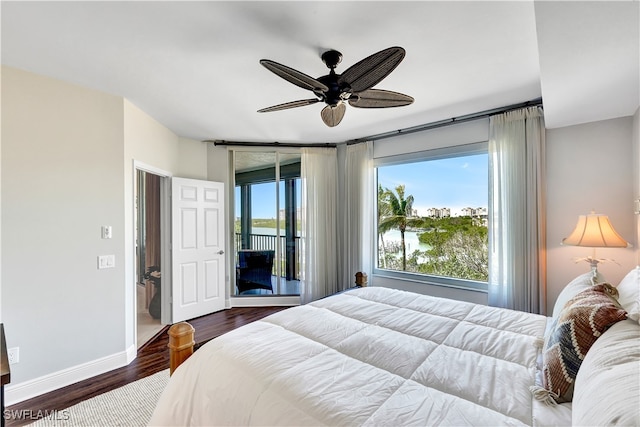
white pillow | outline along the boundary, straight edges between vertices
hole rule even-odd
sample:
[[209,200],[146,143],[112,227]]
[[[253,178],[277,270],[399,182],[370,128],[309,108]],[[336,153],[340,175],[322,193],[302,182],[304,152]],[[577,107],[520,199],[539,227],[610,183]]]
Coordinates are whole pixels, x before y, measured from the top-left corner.
[[640,265],[630,271],[623,279],[617,287],[619,294],[618,300],[620,304],[628,313],[628,318],[632,319],[639,323],[640,323]]
[[[592,279],[593,275],[591,271],[578,276],[569,283],[561,292],[558,296],[554,305],[552,317],[557,318],[567,302],[580,292],[593,286],[594,282]],[[604,281],[604,277],[597,272],[595,283],[600,283]]]
[[572,409],[572,426],[583,426],[638,425],[640,418],[640,325],[628,319],[616,323],[600,336],[586,354],[575,379]]

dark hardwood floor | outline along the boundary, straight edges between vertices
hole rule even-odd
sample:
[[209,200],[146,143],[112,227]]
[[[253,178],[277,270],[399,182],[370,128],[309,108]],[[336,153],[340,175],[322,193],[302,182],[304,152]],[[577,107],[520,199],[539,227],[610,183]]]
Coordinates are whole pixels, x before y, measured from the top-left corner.
[[[169,360],[167,327],[145,345],[139,349],[135,360],[126,366],[68,386],[23,402],[7,407],[5,413],[7,427],[25,425],[34,421],[33,417],[40,411],[44,413],[50,413],[64,409],[90,398],[125,385],[129,383],[169,368]],[[188,321],[195,329],[195,336],[196,348],[215,337],[279,311],[288,307],[264,307],[246,308],[242,307],[226,310]]]

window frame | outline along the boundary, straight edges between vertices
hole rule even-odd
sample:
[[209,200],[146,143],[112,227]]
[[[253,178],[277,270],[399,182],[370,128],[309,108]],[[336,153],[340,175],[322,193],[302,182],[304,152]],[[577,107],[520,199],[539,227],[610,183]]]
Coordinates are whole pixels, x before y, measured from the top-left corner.
[[[488,141],[471,143],[427,150],[375,158],[373,164],[375,175],[374,190],[375,209],[377,209],[378,168],[388,166],[430,161],[481,154],[488,154]],[[479,292],[488,293],[488,282],[484,282],[466,279],[462,279],[445,276],[440,276],[411,272],[383,269],[378,267],[378,232],[377,213],[374,218],[373,240],[376,242],[372,254],[373,273],[375,276],[428,285],[446,287]],[[489,203],[489,191],[487,197],[487,207]]]
[[[235,245],[235,232],[236,204],[237,198],[236,193],[238,186],[271,183],[275,183],[275,195],[276,219],[281,206],[283,188],[281,187],[285,180],[291,178],[301,180],[301,151],[294,149],[267,147],[235,147],[229,151],[229,173],[231,190],[229,195],[230,205],[229,209],[231,221],[230,225],[230,247],[231,253],[237,254],[237,249]],[[274,165],[254,170],[236,173],[236,158],[239,153],[257,153],[274,155]],[[299,294],[277,293],[270,294],[248,295],[240,295],[235,293],[236,275],[232,274],[230,280],[230,296],[234,301],[249,300],[273,301],[274,305],[286,301],[286,306],[294,298],[300,298]],[[285,245],[281,244],[281,227],[276,227],[276,239],[274,263],[277,267],[276,276],[281,277],[285,269],[280,267],[283,259],[287,256]],[[299,156],[300,160],[294,163],[280,164],[282,155],[291,156]],[[236,270],[235,256],[230,258],[231,272]],[[251,196],[248,203],[251,204]]]

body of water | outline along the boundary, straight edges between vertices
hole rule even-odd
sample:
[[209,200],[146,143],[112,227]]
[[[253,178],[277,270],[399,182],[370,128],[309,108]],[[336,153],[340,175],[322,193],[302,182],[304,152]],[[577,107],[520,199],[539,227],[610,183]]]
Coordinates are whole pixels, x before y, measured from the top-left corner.
[[[430,248],[428,245],[420,243],[418,237],[418,233],[413,231],[405,231],[405,240],[407,253],[411,253],[415,250],[420,250],[424,251]],[[392,230],[385,233],[383,236],[385,243],[397,242],[399,244],[401,241],[400,230]],[[252,227],[253,234],[276,235],[276,228],[258,227]],[[281,228],[280,233],[281,237],[285,235],[285,230]]]
[[[260,227],[252,227],[252,233],[254,234],[271,235],[275,236],[276,234],[276,229],[274,228]],[[280,236],[284,236],[285,235],[285,231],[284,229],[280,229]]]
[[[413,231],[405,231],[405,240],[407,255],[415,250],[419,250],[424,251],[429,249],[429,245],[424,244],[419,242],[418,233]],[[396,242],[400,245],[401,239],[401,235],[399,230],[391,230],[383,234],[383,237],[385,244],[392,242]]]

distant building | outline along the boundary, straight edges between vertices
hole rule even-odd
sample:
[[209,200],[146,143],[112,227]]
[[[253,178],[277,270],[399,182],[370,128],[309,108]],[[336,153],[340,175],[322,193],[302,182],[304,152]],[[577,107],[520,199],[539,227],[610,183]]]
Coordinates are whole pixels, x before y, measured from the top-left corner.
[[476,208],[466,207],[461,210],[463,216],[476,217],[486,217],[488,212],[487,208],[481,207]]
[[446,218],[451,216],[450,208],[431,208],[427,209],[427,217],[434,218]]
[[[279,212],[279,219],[280,221],[284,221],[286,218],[286,210],[284,209],[280,209]],[[302,218],[302,210],[299,206],[297,209],[296,207],[296,218]]]
[[[468,216],[474,218],[482,218],[486,219],[488,211],[487,208],[483,207],[473,208],[469,207],[465,207],[456,212],[454,216]],[[426,217],[438,219],[439,218],[449,218],[452,216],[451,209],[447,207],[441,208],[428,208],[426,211]]]

